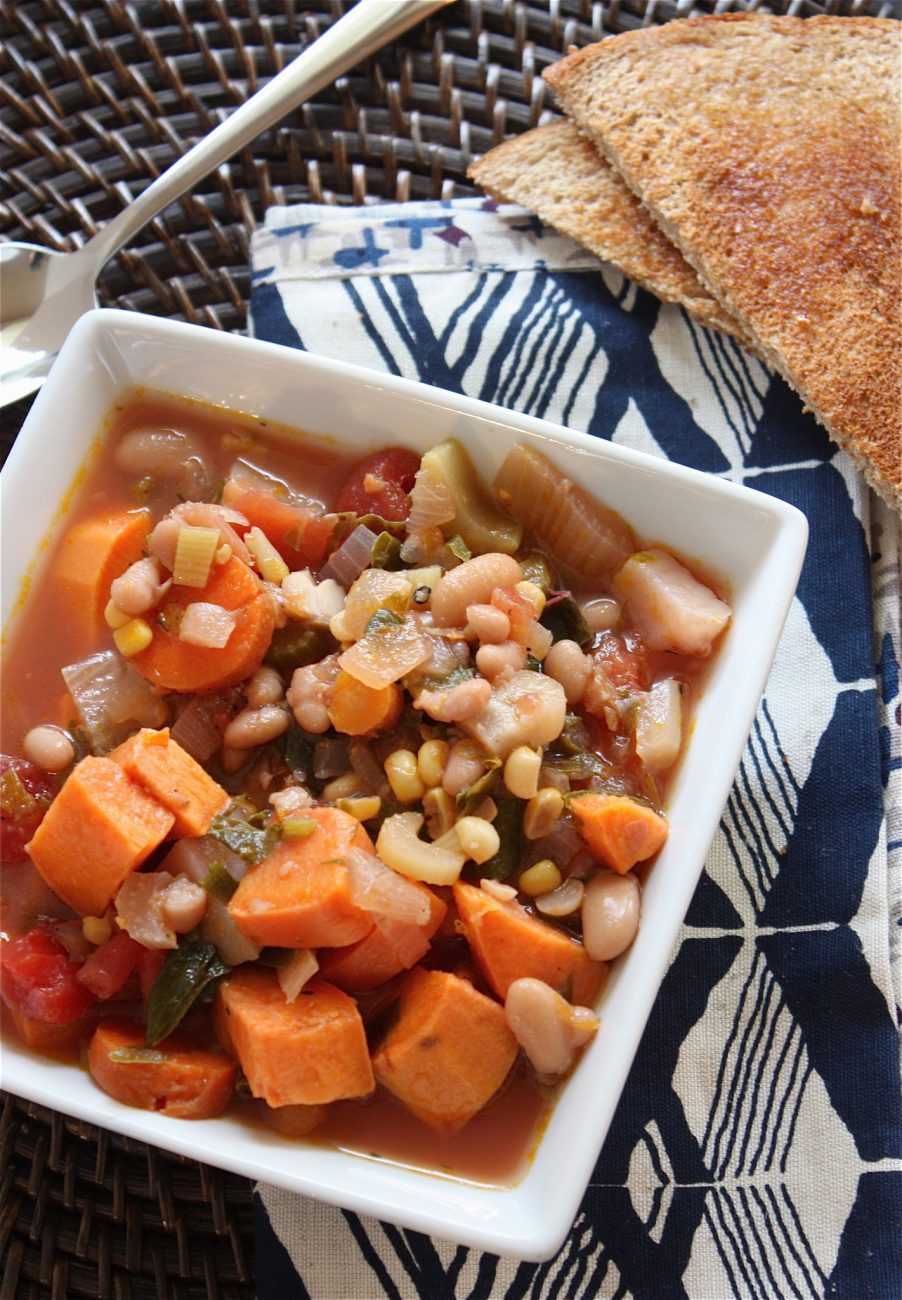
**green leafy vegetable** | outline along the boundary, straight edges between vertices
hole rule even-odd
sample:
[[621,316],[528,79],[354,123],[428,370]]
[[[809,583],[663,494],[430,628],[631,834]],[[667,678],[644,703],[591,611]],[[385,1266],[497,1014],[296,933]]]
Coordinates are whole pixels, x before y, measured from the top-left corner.
[[401,547],[401,540],[387,531],[382,531],[377,537],[373,545],[371,553],[371,564],[373,568],[388,570],[396,570],[404,566],[400,555]]
[[256,827],[248,820],[235,816],[228,810],[215,816],[207,833],[221,842],[250,865],[256,865],[266,857],[279,842],[280,836],[276,827]]
[[550,561],[541,551],[530,551],[519,560],[524,580],[531,582],[542,589],[546,596],[558,587],[558,580]]
[[545,605],[539,622],[551,632],[555,642],[566,639],[576,641],[583,650],[592,644],[593,636],[583,615],[580,606],[570,593],[556,593]]
[[522,841],[522,829],[525,804],[519,799],[502,797],[497,800],[498,811],[493,824],[499,835],[500,841],[500,848],[494,856],[479,866],[478,871],[480,877],[496,880],[506,879],[515,871],[520,861]]
[[196,1001],[218,980],[227,974],[231,968],[221,959],[215,945],[189,941],[168,953],[151,991],[147,1006],[146,1041],[152,1047],[172,1033]]
[[109,1061],[118,1064],[153,1064],[162,1063],[166,1058],[166,1054],[153,1048],[143,1047],[124,1047],[111,1050],[108,1054]]
[[456,807],[458,816],[463,817],[471,814],[496,788],[500,779],[502,763],[501,758],[492,758],[489,762],[489,767],[481,776],[468,787],[458,793],[456,797]]
[[462,561],[468,561],[472,556],[472,552],[463,539],[459,534],[455,534],[446,543],[448,550],[458,559]]
[[[29,792],[16,771],[8,767],[0,776],[0,807],[4,816],[15,819],[32,812],[39,806],[39,800]],[[45,799],[40,803],[47,803]]]
[[289,728],[276,742],[286,764],[291,769],[292,773],[302,779],[309,774],[313,759],[313,746],[296,723],[292,722]]
[[286,675],[296,668],[316,663],[334,650],[336,643],[327,628],[302,624],[292,619],[283,627],[275,630],[264,661]]
[[224,903],[228,903],[237,888],[237,882],[224,865],[217,861],[212,861],[206,875],[201,883],[203,888],[212,896]]
[[376,609],[370,617],[365,627],[365,635],[380,632],[388,628],[401,625],[404,621],[403,617],[388,607],[383,606]]

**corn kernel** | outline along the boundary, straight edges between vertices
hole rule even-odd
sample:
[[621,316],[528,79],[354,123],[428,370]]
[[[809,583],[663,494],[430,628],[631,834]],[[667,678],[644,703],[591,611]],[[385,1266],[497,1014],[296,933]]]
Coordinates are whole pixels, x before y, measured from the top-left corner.
[[365,784],[355,771],[349,771],[335,778],[324,786],[322,792],[322,798],[328,802],[335,802],[343,798],[351,798],[363,794],[368,794],[369,791]]
[[426,790],[426,785],[418,774],[417,757],[411,750],[400,749],[390,754],[383,766],[390,786],[396,798],[402,803],[412,803],[421,800]]
[[475,816],[464,816],[457,821],[454,828],[462,850],[466,853],[467,857],[480,865],[496,855],[500,848],[500,838],[498,832],[490,822]]
[[520,799],[527,800],[536,794],[542,761],[541,751],[522,745],[515,748],[505,761],[503,772],[504,783],[510,793]]
[[558,789],[548,786],[540,790],[527,801],[523,822],[523,832],[527,839],[538,839],[548,834],[563,812],[565,800]]
[[113,639],[119,652],[126,658],[133,657],[148,647],[153,638],[153,631],[149,623],[141,618],[132,618],[125,624],[113,631]]
[[417,754],[417,772],[426,787],[433,788],[441,784],[449,752],[449,744],[443,740],[430,740],[423,743],[420,747]]
[[527,580],[523,580],[515,585],[515,589],[532,604],[535,612],[535,616],[538,620],[544,610],[546,602],[546,596],[540,587],[536,584]]
[[456,814],[456,806],[454,798],[440,787],[436,787],[426,791],[422,801],[426,822],[427,832],[432,840],[438,839],[452,828]]
[[99,946],[107,941],[112,936],[112,927],[106,917],[86,916],[82,920],[82,931],[86,940],[95,946]]
[[296,816],[288,816],[280,824],[280,830],[284,837],[301,839],[308,838],[318,828],[315,819]]
[[382,799],[377,795],[362,795],[345,798],[341,798],[336,801],[336,807],[361,822],[371,820],[379,815],[382,805]]
[[107,603],[104,610],[104,617],[105,621],[110,628],[115,630],[123,626],[130,621],[131,616],[125,613],[117,607],[111,599]]
[[550,859],[542,859],[527,869],[519,876],[518,887],[521,891],[531,897],[539,897],[559,887],[562,881],[562,875],[555,863]]
[[289,572],[288,566],[266,535],[259,527],[254,526],[247,533],[244,540],[257,565],[263,579],[276,585],[280,585]]

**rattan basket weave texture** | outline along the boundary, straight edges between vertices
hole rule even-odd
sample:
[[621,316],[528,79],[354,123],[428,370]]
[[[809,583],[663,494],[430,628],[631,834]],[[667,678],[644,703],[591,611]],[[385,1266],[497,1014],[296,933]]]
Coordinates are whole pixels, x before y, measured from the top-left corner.
[[[768,6],[731,0],[460,0],[287,117],[145,228],[106,268],[98,285],[99,302],[233,331],[246,328],[249,235],[269,205],[305,201],[358,204],[368,200],[449,197],[473,192],[465,174],[470,161],[509,134],[533,127],[554,110],[540,74],[572,44],[585,44],[606,34],[692,14],[763,8],[782,13],[898,16],[898,0],[776,0]],[[62,250],[75,248],[239,103],[281,68],[349,6],[339,0],[0,0],[0,237],[24,239]],[[253,1295],[251,1188],[246,1180],[141,1146],[7,1095],[0,1128],[0,1300],[74,1300],[78,1297],[250,1300]],[[6,453],[31,404],[28,399],[0,411],[0,444]]]

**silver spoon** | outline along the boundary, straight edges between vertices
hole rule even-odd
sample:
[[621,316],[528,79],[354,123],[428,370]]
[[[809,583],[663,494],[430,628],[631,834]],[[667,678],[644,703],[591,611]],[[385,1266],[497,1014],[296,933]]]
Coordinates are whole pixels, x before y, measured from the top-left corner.
[[106,262],[158,213],[301,102],[323,88],[367,56],[452,0],[361,0],[268,83],[186,153],[75,253],[60,254],[33,244],[12,241],[0,244],[0,407],[26,396],[41,386],[60,347],[77,319],[96,304],[95,281]]

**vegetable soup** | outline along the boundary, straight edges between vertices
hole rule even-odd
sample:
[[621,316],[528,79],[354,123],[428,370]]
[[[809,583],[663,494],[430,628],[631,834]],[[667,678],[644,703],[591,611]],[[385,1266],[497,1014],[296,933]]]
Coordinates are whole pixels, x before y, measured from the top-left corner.
[[510,451],[492,483],[482,482],[462,444],[447,440],[424,453],[391,446],[365,456],[247,417],[141,390],[122,397],[4,647],[2,793],[2,1026],[34,1050],[83,1061],[97,1085],[122,1103],[185,1118],[206,1118],[227,1109],[288,1136],[496,1185],[517,1181],[559,1089],[598,1027],[599,999],[611,964],[631,945],[641,921],[642,880],[668,835],[667,798],[705,673],[731,618],[725,594],[687,559],[634,536],[628,521],[569,481],[544,454],[524,443]]

